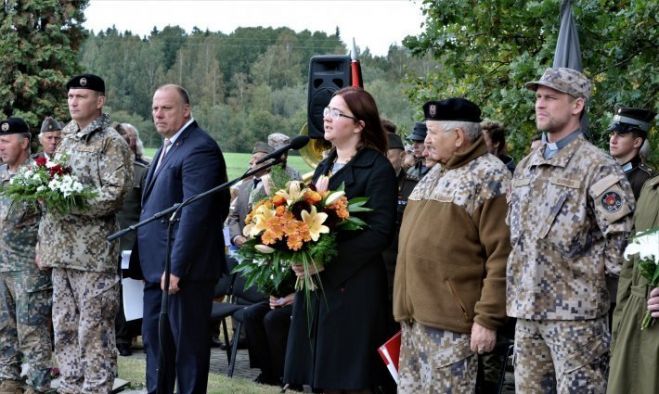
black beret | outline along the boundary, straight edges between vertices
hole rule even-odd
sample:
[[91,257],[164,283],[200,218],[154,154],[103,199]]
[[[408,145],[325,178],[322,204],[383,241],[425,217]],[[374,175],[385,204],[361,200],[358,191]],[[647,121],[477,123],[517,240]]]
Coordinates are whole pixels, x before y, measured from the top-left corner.
[[460,121],[473,122],[477,123],[482,121],[480,117],[481,113],[480,108],[472,102],[463,98],[449,98],[449,99],[438,101],[430,101],[425,103],[423,107],[425,119],[427,120],[444,121]]
[[20,133],[30,133],[29,128],[25,121],[21,118],[16,117],[12,117],[7,119],[0,122],[0,135],[6,135]]
[[84,74],[75,76],[68,81],[66,85],[67,90],[80,88],[87,89],[103,93],[105,93],[105,85],[104,80],[100,77],[96,75],[92,74]]
[[64,125],[53,117],[48,116],[43,121],[41,126],[40,133],[50,132],[55,131],[60,131],[63,129]]
[[645,137],[650,129],[650,126],[656,115],[657,114],[652,111],[644,109],[634,108],[620,107],[616,109],[611,125],[610,125],[608,130],[617,132],[618,133],[626,133],[634,131]]
[[418,142],[423,142],[425,139],[427,132],[427,127],[425,123],[426,122],[416,122],[411,135],[407,136],[406,139],[411,141]]
[[254,146],[252,152],[252,154],[257,153],[263,153],[268,154],[273,152],[273,148],[269,145],[266,143],[261,141],[257,141]]
[[388,132],[387,133],[388,145],[388,149],[398,149],[403,150],[405,149],[402,140],[400,136],[394,133]]

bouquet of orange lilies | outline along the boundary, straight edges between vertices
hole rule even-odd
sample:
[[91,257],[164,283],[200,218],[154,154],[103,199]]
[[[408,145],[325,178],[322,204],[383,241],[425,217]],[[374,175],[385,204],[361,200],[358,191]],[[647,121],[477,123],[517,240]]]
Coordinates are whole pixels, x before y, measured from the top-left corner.
[[260,290],[268,294],[276,293],[279,287],[291,273],[291,267],[295,265],[303,265],[305,274],[297,278],[295,289],[307,292],[317,290],[317,282],[314,278],[336,254],[336,233],[342,230],[359,230],[366,226],[365,222],[352,214],[358,212],[367,212],[371,210],[365,206],[367,198],[359,197],[348,200],[343,190],[331,191],[326,189],[327,179],[321,179],[316,185],[305,185],[299,181],[289,181],[284,188],[276,191],[266,198],[256,203],[246,218],[246,224],[242,233],[249,239],[239,250],[239,264],[235,267],[234,272],[240,272],[246,279],[246,286],[255,286]]

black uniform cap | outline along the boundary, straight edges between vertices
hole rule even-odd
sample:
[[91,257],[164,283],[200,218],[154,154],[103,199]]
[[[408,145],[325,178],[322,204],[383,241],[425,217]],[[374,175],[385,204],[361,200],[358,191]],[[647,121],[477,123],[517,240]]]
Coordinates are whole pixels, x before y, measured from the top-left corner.
[[650,128],[652,122],[656,114],[652,111],[644,109],[636,108],[619,107],[616,110],[611,124],[608,130],[623,134],[634,131],[639,134],[644,138],[646,137]]
[[451,98],[444,100],[426,102],[423,107],[425,119],[427,120],[442,121],[462,121],[478,123],[481,122],[481,110],[475,103],[463,98]]
[[7,119],[0,122],[0,135],[6,135],[19,133],[24,134],[29,134],[30,131],[28,126],[25,121],[21,118],[16,117],[12,117]]
[[427,127],[425,123],[426,122],[416,122],[412,132],[413,133],[406,137],[407,140],[415,142],[423,142],[425,139],[427,132]]
[[71,89],[87,89],[103,93],[105,93],[105,85],[104,80],[100,77],[96,75],[92,74],[82,74],[73,77],[68,81],[66,85],[67,91]]

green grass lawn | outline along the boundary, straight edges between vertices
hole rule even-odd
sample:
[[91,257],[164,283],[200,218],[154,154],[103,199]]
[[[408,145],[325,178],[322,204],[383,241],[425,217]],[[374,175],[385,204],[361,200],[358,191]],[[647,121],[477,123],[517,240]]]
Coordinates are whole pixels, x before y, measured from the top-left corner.
[[[228,179],[231,180],[240,176],[247,170],[248,165],[251,154],[247,153],[236,153],[224,152],[224,157],[227,164]],[[312,170],[303,160],[301,157],[296,155],[297,156],[289,156],[288,160],[288,164],[299,171],[301,175],[307,173]],[[145,148],[145,155],[152,158],[156,150],[155,148]]]
[[[208,388],[207,393],[212,394],[228,393],[237,394],[272,394],[281,392],[276,387],[257,384],[247,379],[238,377],[230,378],[222,374],[210,373],[208,381]],[[131,389],[142,389],[145,384],[145,361],[134,357],[118,357],[119,378],[129,381]]]

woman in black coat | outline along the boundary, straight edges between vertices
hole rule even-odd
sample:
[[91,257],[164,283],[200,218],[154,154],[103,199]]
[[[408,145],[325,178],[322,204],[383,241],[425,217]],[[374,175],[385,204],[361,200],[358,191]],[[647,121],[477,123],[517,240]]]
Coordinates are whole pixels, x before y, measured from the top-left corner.
[[[382,252],[392,240],[396,212],[397,194],[396,177],[393,169],[386,157],[386,139],[375,102],[370,94],[359,88],[344,88],[335,94],[324,113],[324,137],[335,146],[329,157],[319,164],[314,175],[314,183],[322,175],[329,176],[329,190],[336,190],[344,183],[347,199],[361,196],[368,197],[367,205],[372,211],[361,216],[368,225],[364,230],[339,232],[337,239],[338,256],[326,265],[320,274],[321,286],[312,294],[308,304],[303,292],[298,292],[294,306],[286,356],[285,382],[294,385],[309,385],[326,393],[351,391],[368,392],[380,384],[386,370],[377,353],[377,347],[386,340],[387,299],[386,288],[387,284]],[[303,268],[299,266],[293,268],[299,276],[304,274]]]

